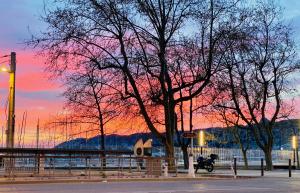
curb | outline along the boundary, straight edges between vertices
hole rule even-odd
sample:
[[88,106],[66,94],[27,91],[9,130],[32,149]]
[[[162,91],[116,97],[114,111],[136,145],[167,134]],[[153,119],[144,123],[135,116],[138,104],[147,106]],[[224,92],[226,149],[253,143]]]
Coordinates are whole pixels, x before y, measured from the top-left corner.
[[[184,177],[158,178],[114,178],[104,179],[106,178],[100,179],[59,179],[33,180],[12,180],[0,181],[0,185],[22,184],[52,184],[57,183],[55,184],[66,183],[101,183],[128,182],[137,182],[135,181],[144,182],[153,182],[184,181],[192,181],[213,180],[219,180],[230,179],[234,180],[233,176],[223,176],[219,175],[221,176],[204,176],[193,178]],[[243,176],[237,176],[236,180],[237,179],[244,179],[255,178],[257,177]]]

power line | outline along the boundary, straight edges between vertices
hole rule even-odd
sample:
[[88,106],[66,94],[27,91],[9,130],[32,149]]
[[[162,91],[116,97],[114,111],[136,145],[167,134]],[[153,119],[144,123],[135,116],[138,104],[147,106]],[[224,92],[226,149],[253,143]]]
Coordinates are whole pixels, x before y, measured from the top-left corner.
[[10,55],[2,55],[4,56],[0,56],[0,58],[3,58],[10,57]]

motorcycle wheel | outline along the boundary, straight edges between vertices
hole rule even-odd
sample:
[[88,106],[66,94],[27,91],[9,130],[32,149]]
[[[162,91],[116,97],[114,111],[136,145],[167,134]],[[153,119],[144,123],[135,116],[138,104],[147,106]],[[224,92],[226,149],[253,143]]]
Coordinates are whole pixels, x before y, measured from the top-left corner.
[[212,172],[214,168],[213,164],[210,164],[206,166],[206,170],[209,172]]
[[197,164],[195,171],[195,175],[196,174],[199,168]]

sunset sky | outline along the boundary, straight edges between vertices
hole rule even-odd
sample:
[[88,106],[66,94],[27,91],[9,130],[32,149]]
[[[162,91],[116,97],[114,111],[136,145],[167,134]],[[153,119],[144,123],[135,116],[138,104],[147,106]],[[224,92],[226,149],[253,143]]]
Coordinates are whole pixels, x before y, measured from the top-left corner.
[[[39,117],[42,123],[47,120],[51,116],[61,113],[63,105],[63,99],[60,95],[64,88],[55,80],[48,80],[48,75],[44,70],[44,59],[36,55],[36,51],[30,48],[26,48],[22,42],[29,39],[31,34],[37,34],[47,26],[41,21],[40,16],[43,15],[43,8],[44,2],[49,3],[52,1],[42,0],[0,0],[0,57],[8,54],[12,51],[17,52],[17,65],[16,88],[16,132],[21,122],[23,112],[28,111],[26,138],[27,143],[32,143],[34,139],[36,123]],[[284,17],[287,21],[291,22],[294,27],[296,41],[300,44],[300,0],[280,0],[279,3],[285,7]],[[0,73],[0,109],[1,127],[5,127],[5,119],[4,110],[7,99],[8,83],[8,73]],[[208,122],[200,124],[194,127],[207,127],[215,125]],[[299,117],[300,113],[300,105],[296,105],[296,110],[295,117]],[[0,66],[7,65],[6,58],[0,58]],[[300,104],[300,98],[297,93],[296,100],[297,104]],[[296,82],[299,84],[300,80],[295,76]],[[2,135],[0,131],[0,147],[2,143],[1,139]],[[300,87],[297,85],[299,92]]]

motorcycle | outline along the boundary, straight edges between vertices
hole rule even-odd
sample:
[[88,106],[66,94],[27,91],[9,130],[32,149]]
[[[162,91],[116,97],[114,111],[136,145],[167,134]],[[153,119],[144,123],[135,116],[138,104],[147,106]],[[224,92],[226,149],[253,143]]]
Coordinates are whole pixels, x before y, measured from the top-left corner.
[[212,154],[208,157],[210,158],[205,158],[201,156],[200,155],[197,159],[197,163],[195,173],[197,173],[198,169],[205,169],[209,172],[212,172],[214,169],[215,160],[218,159],[218,155],[214,154]]

